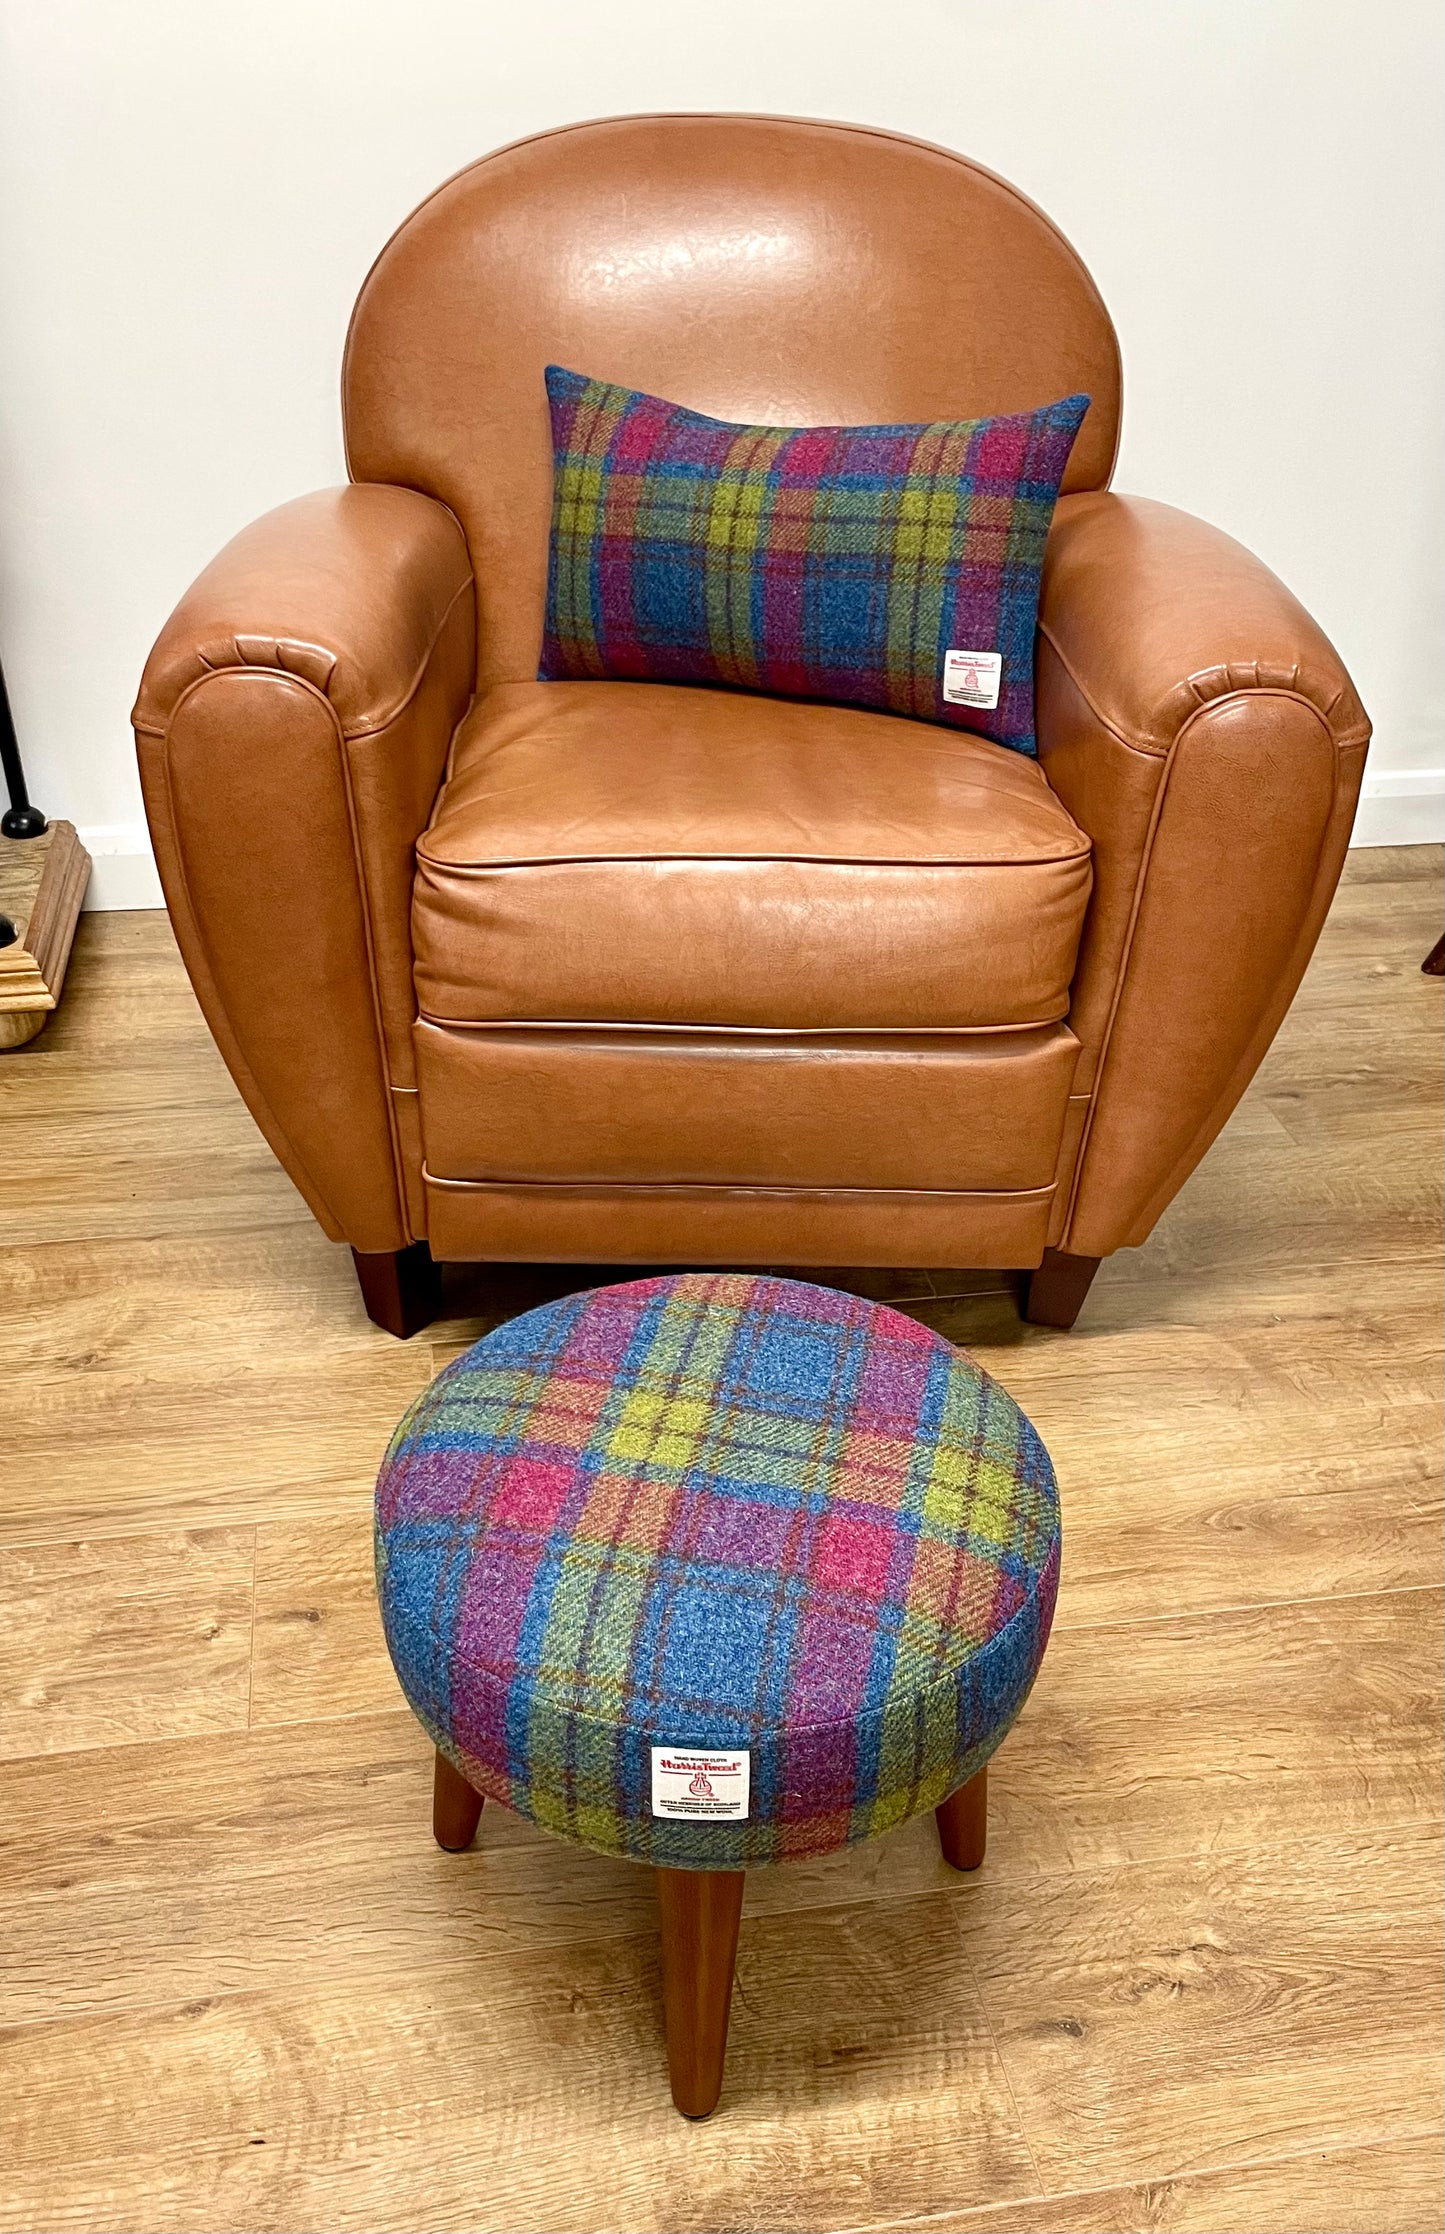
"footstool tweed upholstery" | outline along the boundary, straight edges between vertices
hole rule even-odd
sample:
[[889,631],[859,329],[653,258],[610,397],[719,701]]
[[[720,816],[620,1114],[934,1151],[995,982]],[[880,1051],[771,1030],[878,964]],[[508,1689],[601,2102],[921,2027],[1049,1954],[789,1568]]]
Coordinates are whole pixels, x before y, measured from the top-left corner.
[[[1036,1431],[1007,1394],[971,1360],[907,1316],[830,1289],[752,1274],[687,1275],[631,1282],[568,1297],[503,1324],[439,1374],[401,1421],[380,1473],[376,1506],[378,1579],[385,1632],[403,1689],[433,1741],[480,1793],[585,1846],[667,1867],[737,1869],[823,1853],[869,1837],[939,1803],[983,1765],[1016,1717],[1038,1670],[1052,1617],[1059,1566],[1059,1513],[1052,1466]],[[752,1785],[747,1819],[693,1822],[652,1813],[651,1748],[749,1749]]]

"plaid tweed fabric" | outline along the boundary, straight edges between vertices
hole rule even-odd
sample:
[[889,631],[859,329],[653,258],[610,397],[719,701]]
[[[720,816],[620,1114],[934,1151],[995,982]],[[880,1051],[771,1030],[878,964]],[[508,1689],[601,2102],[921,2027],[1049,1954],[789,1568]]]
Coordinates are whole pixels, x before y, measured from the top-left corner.
[[[554,502],[542,678],[622,678],[729,686],[869,707],[971,729],[1011,748],[1034,754],[1034,644],[1044,548],[1060,482],[1089,398],[1079,394],[1028,414],[954,423],[793,429],[725,424],[640,393],[551,366],[547,375],[554,444]],[[942,691],[948,650],[1002,655],[997,708],[949,703]]]
[[[965,1356],[905,1316],[840,1293],[783,1279],[724,1273],[656,1278],[575,1295],[504,1324],[443,1371],[400,1423],[376,1490],[378,1579],[386,1636],[404,1691],[433,1739],[480,1792],[582,1845],[670,1867],[738,1868],[822,1853],[876,1834],[940,1802],[989,1758],[1028,1695],[1047,1640],[1059,1568],[1059,1517],[1052,1467],[1035,1430],[1003,1390]],[[751,1797],[747,1819],[692,1822],[652,1814],[651,1747],[750,1749]]]

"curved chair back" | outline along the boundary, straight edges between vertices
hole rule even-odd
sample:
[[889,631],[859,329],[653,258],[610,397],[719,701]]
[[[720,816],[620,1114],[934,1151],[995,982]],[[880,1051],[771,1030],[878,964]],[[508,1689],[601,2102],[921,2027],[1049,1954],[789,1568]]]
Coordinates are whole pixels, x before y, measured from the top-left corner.
[[651,392],[719,417],[778,424],[867,423],[968,417],[1025,409],[1082,389],[1094,398],[1064,480],[1066,491],[1106,486],[1117,446],[1121,376],[1114,328],[1085,267],[1053,225],[1022,194],[963,157],[876,129],[768,118],[665,114],[582,124],[523,141],[479,161],[441,187],[400,227],[371,270],[353,316],[342,383],[351,476],[412,486],[448,504],[467,533],[478,584],[479,682],[534,677],[541,643],[551,487],[551,444],[542,373],[548,361]]

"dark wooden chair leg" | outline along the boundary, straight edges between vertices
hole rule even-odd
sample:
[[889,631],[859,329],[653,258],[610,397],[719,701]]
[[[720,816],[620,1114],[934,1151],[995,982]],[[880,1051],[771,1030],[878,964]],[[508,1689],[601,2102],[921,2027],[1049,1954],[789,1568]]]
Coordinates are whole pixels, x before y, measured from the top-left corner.
[[483,1799],[438,1749],[435,1758],[433,1809],[433,1830],[436,1843],[448,1852],[464,1852],[473,1841],[483,1808]]
[[715,2109],[722,2083],[745,1872],[657,1868],[655,1872],[660,1910],[663,1991],[672,2101],[687,2118],[702,2119]]
[[1445,936],[1441,937],[1435,944],[1421,965],[1422,973],[1445,977]]
[[400,1339],[407,1339],[432,1322],[440,1306],[440,1272],[424,1239],[396,1252],[352,1252],[363,1301],[371,1322]]
[[944,1859],[956,1870],[969,1871],[979,1868],[985,1858],[987,1825],[987,1769],[986,1765],[936,1809],[936,1817]]
[[1046,1249],[1040,1266],[1029,1275],[1022,1316],[1030,1323],[1060,1328],[1070,1328],[1074,1325],[1102,1259]]

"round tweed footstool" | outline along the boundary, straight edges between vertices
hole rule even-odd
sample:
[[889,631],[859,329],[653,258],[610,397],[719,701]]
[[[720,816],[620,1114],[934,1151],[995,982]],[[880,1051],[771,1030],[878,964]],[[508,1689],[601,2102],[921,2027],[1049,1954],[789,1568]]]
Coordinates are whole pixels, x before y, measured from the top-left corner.
[[728,1273],[647,1279],[570,1296],[500,1326],[442,1372],[400,1422],[377,1482],[377,1572],[385,1634],[403,1689],[437,1749],[434,1830],[444,1848],[466,1848],[488,1797],[570,1841],[655,1866],[660,1898],[665,2009],[673,2098],[685,2115],[707,2115],[720,2090],[744,1870],[841,1849],[936,1809],[945,1859],[966,1870],[984,1858],[986,1763],[1023,1705],[1045,1650],[1059,1573],[1059,1513],[1052,1467],[1037,1433],[1009,1396],[969,1358],[906,1316],[840,1292],[783,1279]]

